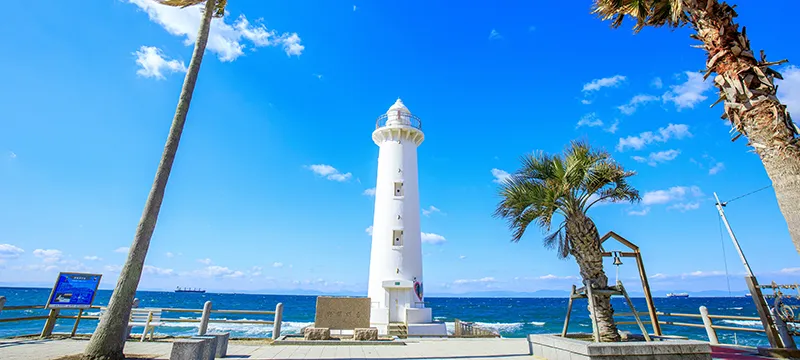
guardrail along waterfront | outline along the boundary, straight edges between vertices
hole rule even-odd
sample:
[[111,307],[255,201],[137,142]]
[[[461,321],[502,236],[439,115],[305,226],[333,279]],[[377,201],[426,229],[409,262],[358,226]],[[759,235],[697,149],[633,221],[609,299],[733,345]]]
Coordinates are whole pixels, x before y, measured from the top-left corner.
[[[134,311],[157,313],[161,316],[150,325],[157,329],[159,326],[172,323],[184,323],[197,324],[199,334],[205,333],[209,324],[248,324],[265,326],[270,326],[273,340],[280,336],[283,311],[283,303],[278,303],[274,311],[256,310],[237,310],[213,309],[210,301],[207,301],[203,309],[177,308],[145,308],[135,307]],[[46,309],[45,305],[27,305],[5,306],[6,301],[5,297],[0,297],[0,314],[4,315],[0,320],[0,324],[20,322],[43,322],[41,332],[21,335],[26,336],[38,335],[43,338],[55,335],[65,336],[88,335],[92,333],[78,333],[78,328],[82,321],[99,321],[106,308],[102,306],[92,306],[87,309]],[[54,332],[56,324],[60,320],[72,320],[71,332]],[[232,319],[213,317],[213,315],[252,315],[263,319]],[[26,316],[22,313],[16,315],[18,311],[26,313],[39,313]],[[49,311],[48,315],[44,315],[45,311]],[[14,315],[10,315],[14,311]]]
[[[709,314],[705,305],[699,308],[699,314],[676,313],[664,312],[656,312],[659,325],[704,329],[710,344],[720,344],[719,338],[717,334],[718,330],[723,331],[761,333],[765,333],[765,329],[751,327],[719,325],[714,323],[714,320],[727,320],[750,321],[760,323],[760,318],[752,316],[726,315],[715,315]],[[629,312],[615,313],[615,317],[623,317],[621,318],[633,317],[633,313]],[[636,321],[615,321],[619,325],[636,325]],[[636,312],[641,317],[648,317],[651,315],[647,312]],[[670,333],[680,336],[680,334],[670,330]],[[652,324],[648,322],[645,322],[646,327]],[[654,334],[657,335],[665,335],[663,334]]]

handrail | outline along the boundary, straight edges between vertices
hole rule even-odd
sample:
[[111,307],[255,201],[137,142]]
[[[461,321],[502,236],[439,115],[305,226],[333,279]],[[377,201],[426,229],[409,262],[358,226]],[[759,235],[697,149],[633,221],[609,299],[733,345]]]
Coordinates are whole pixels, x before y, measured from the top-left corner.
[[[248,324],[263,325],[273,325],[273,339],[279,337],[282,318],[283,305],[278,303],[275,311],[267,310],[258,310],[210,309],[210,302],[206,303],[209,311],[205,312],[201,309],[144,307],[135,309],[142,310],[157,310],[162,312],[185,313],[194,313],[203,314],[199,317],[187,319],[179,318],[162,317],[159,322],[172,323],[199,323],[201,328],[208,323]],[[100,320],[101,316],[97,315],[84,315],[85,311],[90,309],[104,311],[107,307],[94,305],[86,309],[50,309],[50,315],[38,315],[22,317],[0,318],[0,323],[6,323],[35,320],[47,320],[41,336],[46,337],[52,334],[52,329],[58,319],[66,319],[75,320],[71,333],[65,333],[73,337],[81,320]],[[253,315],[273,315],[273,320],[227,319],[215,319],[210,317],[211,313],[222,314]],[[43,305],[26,305],[4,306],[4,298],[0,296],[0,312],[20,310],[49,310]],[[60,314],[60,310],[79,310],[77,315]]]
[[[666,325],[696,328],[703,328],[706,330],[710,344],[720,344],[716,332],[718,330],[738,332],[739,331],[755,333],[765,333],[764,328],[756,328],[718,325],[714,324],[712,320],[731,320],[760,321],[759,317],[735,315],[714,315],[708,314],[708,309],[704,306],[700,306],[700,314],[675,313],[665,312],[656,312],[660,320],[657,322],[661,325]],[[696,323],[675,321],[661,320],[662,317],[668,317],[694,319],[700,319],[703,323]],[[633,317],[633,312],[626,313],[616,313],[614,317]],[[638,323],[631,321],[615,321],[620,325],[633,325]],[[636,312],[641,316],[649,316],[648,312]]]

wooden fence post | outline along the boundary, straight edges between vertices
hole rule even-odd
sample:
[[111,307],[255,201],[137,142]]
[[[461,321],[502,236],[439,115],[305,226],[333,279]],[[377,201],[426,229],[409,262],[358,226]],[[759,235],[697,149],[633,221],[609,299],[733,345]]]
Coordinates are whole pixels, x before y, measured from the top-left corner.
[[274,317],[272,339],[276,340],[280,337],[281,329],[282,318],[283,304],[279,302],[276,306]]
[[211,311],[212,307],[212,301],[206,301],[204,305],[202,314],[200,324],[198,331],[198,335],[205,335],[207,331]]
[[6,297],[4,296],[0,296],[0,313],[1,313],[6,301]]
[[76,333],[79,323],[81,320],[84,310],[85,309],[80,309],[78,314],[77,315],[74,325],[70,334],[70,337],[74,337]]
[[701,317],[709,339],[710,344],[715,345],[720,343],[717,336],[716,331],[713,327],[712,321],[709,315],[708,310],[706,306],[702,306],[699,308]]
[[61,309],[51,309],[47,319],[39,338],[46,338],[51,336],[54,328],[56,324],[57,319]]

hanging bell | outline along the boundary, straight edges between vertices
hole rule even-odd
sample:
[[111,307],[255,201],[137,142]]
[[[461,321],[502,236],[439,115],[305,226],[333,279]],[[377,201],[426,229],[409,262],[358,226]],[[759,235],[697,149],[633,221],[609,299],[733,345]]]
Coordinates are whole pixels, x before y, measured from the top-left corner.
[[616,252],[614,253],[614,257],[613,264],[617,266],[618,266],[623,264],[620,257],[618,252]]

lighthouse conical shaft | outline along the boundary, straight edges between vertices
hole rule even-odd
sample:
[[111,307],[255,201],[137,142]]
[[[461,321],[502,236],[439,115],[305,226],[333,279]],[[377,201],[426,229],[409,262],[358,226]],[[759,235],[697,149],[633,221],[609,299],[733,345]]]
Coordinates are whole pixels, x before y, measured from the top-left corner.
[[384,334],[389,323],[431,323],[431,310],[424,306],[419,192],[417,158],[417,149],[424,139],[419,120],[409,112],[400,99],[380,118],[371,138],[379,147],[378,170],[376,187],[368,291],[372,304],[371,323]]

